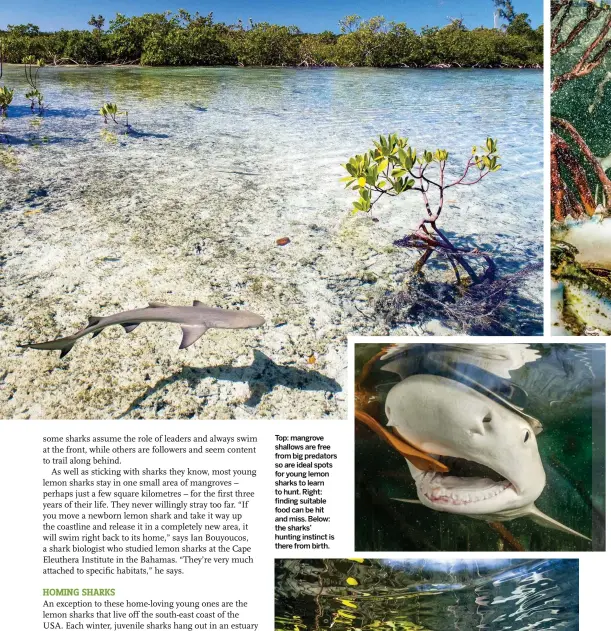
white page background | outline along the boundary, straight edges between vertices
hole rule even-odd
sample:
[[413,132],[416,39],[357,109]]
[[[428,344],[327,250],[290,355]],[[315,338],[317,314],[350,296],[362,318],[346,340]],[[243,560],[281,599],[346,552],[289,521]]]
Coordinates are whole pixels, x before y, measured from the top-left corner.
[[[355,557],[353,524],[354,500],[353,453],[353,424],[347,421],[327,420],[323,421],[178,421],[0,421],[1,527],[3,584],[2,593],[2,628],[13,631],[35,631],[43,628],[41,614],[43,587],[116,588],[117,594],[113,599],[145,600],[154,599],[177,600],[245,600],[249,602],[249,614],[243,613],[240,620],[259,623],[259,629],[273,630],[274,598],[273,561],[275,557]],[[41,480],[44,474],[41,462],[42,435],[71,433],[93,435],[153,433],[218,434],[249,434],[258,436],[257,513],[250,526],[255,564],[224,567],[188,567],[184,576],[144,576],[58,577],[42,575],[42,505]],[[301,553],[276,553],[273,546],[274,446],[276,433],[324,435],[338,454],[339,463],[325,492],[336,538],[331,551]],[[608,589],[605,571],[608,565],[607,553],[558,554],[550,553],[515,553],[515,557],[535,558],[558,557],[580,557],[580,604],[582,628],[587,630],[600,628]],[[448,553],[428,553],[435,558],[475,558],[507,556],[496,553]],[[360,553],[356,556],[387,558],[392,556],[421,557],[416,553]],[[186,466],[181,456],[163,456],[163,466]],[[159,462],[152,456],[146,466],[159,466]]]

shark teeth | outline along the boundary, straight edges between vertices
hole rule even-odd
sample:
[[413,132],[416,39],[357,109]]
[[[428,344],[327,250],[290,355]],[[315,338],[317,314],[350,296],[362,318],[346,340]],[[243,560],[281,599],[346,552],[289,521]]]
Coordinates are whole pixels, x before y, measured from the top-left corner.
[[433,472],[423,472],[416,480],[421,495],[433,504],[462,506],[488,500],[497,496],[513,486],[508,480],[494,480],[483,477],[461,477]]
[[511,483],[508,482],[500,484],[496,484],[491,488],[484,491],[470,490],[463,490],[460,492],[448,492],[448,490],[438,486],[434,487],[429,491],[421,489],[422,494],[431,502],[435,503],[453,505],[466,505],[490,499],[500,494],[510,487]]

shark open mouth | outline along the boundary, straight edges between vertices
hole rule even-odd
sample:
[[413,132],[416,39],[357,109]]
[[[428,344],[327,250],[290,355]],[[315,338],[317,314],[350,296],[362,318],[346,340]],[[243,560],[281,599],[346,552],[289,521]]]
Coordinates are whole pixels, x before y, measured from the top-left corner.
[[420,492],[432,503],[442,505],[465,505],[488,500],[510,489],[517,491],[512,483],[494,470],[477,462],[460,458],[432,455],[438,460],[449,468],[449,473],[429,472],[423,472],[418,481]]

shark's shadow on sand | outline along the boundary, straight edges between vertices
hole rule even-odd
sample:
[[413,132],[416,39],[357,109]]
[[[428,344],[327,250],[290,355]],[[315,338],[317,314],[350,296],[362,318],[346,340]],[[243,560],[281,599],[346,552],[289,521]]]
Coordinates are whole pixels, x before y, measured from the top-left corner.
[[335,380],[325,376],[314,370],[307,370],[295,367],[278,365],[261,351],[255,350],[252,365],[240,367],[225,365],[204,368],[184,367],[170,376],[159,381],[132,402],[127,410],[119,416],[123,417],[138,409],[149,397],[162,390],[176,381],[185,380],[192,389],[202,380],[209,378],[221,381],[240,382],[248,382],[250,387],[250,396],[243,404],[249,407],[256,407],[261,401],[264,395],[273,391],[276,386],[284,386],[288,388],[312,391],[324,391],[334,393],[341,392],[341,385]]

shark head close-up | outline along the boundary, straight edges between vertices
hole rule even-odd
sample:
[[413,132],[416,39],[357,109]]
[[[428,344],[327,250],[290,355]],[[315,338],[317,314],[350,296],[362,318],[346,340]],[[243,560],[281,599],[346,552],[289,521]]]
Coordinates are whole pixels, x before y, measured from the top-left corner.
[[449,472],[423,471],[407,461],[416,484],[419,499],[425,505],[436,510],[471,515],[493,515],[501,517],[505,511],[511,512],[534,503],[544,489],[546,479],[533,428],[529,422],[511,410],[462,383],[443,377],[432,375],[415,375],[402,381],[391,389],[386,400],[386,411],[390,424],[403,439],[435,457],[449,468]]

